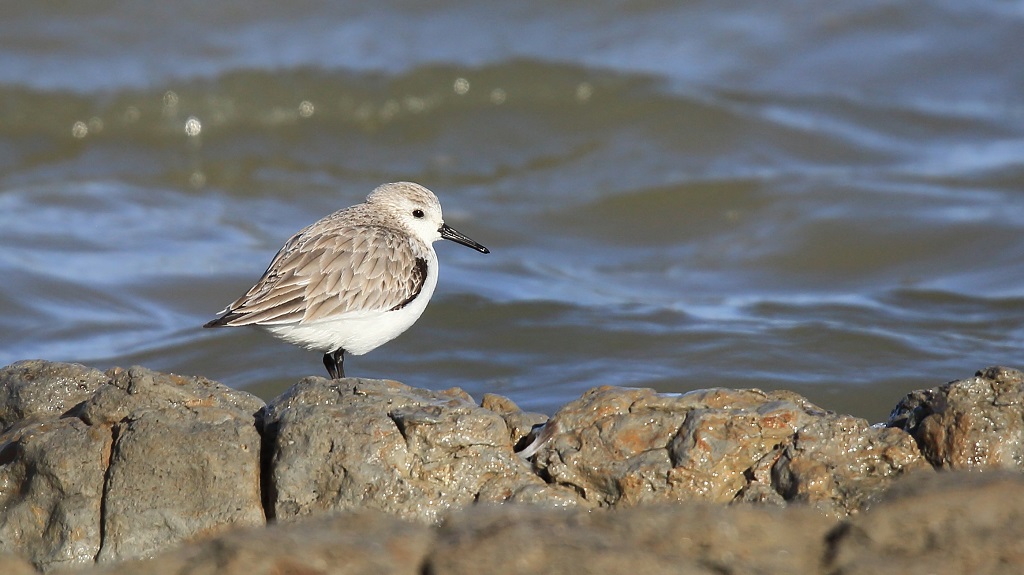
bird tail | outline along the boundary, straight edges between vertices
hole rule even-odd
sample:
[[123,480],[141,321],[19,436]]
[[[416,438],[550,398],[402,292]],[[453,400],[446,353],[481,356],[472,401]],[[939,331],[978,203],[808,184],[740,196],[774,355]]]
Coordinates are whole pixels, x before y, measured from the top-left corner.
[[228,310],[225,310],[221,316],[210,321],[203,325],[203,328],[213,328],[230,326],[231,322],[243,316],[243,314]]

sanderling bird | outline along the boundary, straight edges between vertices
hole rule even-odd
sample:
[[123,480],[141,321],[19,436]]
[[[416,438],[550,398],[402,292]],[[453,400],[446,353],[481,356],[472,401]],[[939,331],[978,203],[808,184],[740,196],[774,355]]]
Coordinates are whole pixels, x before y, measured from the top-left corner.
[[490,250],[444,223],[439,199],[428,189],[412,182],[382,184],[370,193],[365,202],[338,211],[301,230],[285,243],[257,283],[203,327],[256,326],[289,343],[324,352],[323,363],[332,379],[344,378],[344,354],[362,355],[399,336],[420,317],[434,291],[438,277],[438,260],[432,242],[446,238],[486,254]]

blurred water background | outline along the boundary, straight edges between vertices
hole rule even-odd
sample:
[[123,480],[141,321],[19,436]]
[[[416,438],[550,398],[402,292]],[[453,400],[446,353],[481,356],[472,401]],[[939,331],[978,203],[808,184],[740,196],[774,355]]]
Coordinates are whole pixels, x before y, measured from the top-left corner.
[[434,390],[459,385],[478,398],[488,390],[509,396],[525,408],[549,412],[595,385],[646,386],[673,392],[716,386],[794,389],[826,408],[881,421],[904,392],[962,377],[993,363],[1024,368],[1024,4],[1012,1],[714,2],[429,1],[333,2],[100,0],[76,2],[5,3],[0,37],[0,364],[31,358],[80,362],[103,369],[134,364],[185,374],[201,374],[270,399],[305,375],[324,375],[319,356],[248,329],[202,330],[199,326],[252,284],[287,237],[317,218],[358,201],[384,181],[420,181],[441,197],[448,223],[491,248],[488,257],[450,243],[437,244],[442,275],[433,301],[420,321],[399,339],[345,364],[351,376],[386,377]]

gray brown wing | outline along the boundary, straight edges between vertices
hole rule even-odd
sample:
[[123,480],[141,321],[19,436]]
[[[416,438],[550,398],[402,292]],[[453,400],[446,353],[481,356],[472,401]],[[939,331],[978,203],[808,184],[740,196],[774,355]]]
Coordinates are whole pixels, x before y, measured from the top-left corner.
[[386,311],[403,307],[419,293],[426,279],[427,268],[424,249],[417,249],[406,237],[388,228],[364,226],[335,228],[328,234],[310,235],[301,233],[292,238],[275,257],[261,279],[244,295],[229,306],[222,317],[207,324],[224,325],[278,324],[315,321],[340,314]]

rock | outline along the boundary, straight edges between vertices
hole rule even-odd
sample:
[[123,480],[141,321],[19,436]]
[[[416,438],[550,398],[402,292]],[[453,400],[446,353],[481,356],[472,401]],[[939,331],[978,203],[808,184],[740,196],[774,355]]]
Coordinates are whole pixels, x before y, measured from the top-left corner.
[[187,574],[248,575],[311,574],[326,575],[360,574],[373,575],[419,575],[423,573],[422,566],[434,538],[433,531],[427,527],[406,522],[379,512],[364,511],[314,518],[261,528],[238,529],[164,553],[151,560],[128,561],[90,571],[80,575],[183,575]]
[[553,483],[574,487],[590,505],[619,507],[658,502],[696,500],[723,502],[742,500],[781,504],[787,501],[811,501],[839,517],[857,509],[896,476],[923,466],[913,440],[903,432],[873,429],[863,420],[826,412],[793,392],[777,391],[709,389],[680,395],[657,394],[652,390],[605,387],[588,391],[582,398],[565,406],[549,421],[542,435],[544,443],[534,458],[534,468]]
[[937,468],[957,469],[988,468],[1021,469],[1024,458],[1024,373],[1017,370],[1000,367],[991,367],[976,373],[975,377],[951,382],[936,388],[914,391],[901,400],[890,417],[889,425],[909,432],[917,441],[924,456]]
[[[203,379],[156,373],[143,368],[115,369],[104,374],[76,366],[23,361],[0,372],[0,390],[38,383],[41,390],[71,388],[60,381],[86,381],[87,395],[46,393],[39,396],[58,400],[24,401],[25,393],[4,393],[11,405],[0,407],[0,413],[28,413],[28,417],[10,426],[0,438],[0,497],[8,496],[0,523],[0,551],[15,551],[46,570],[95,560],[115,560],[147,556],[177,542],[236,525],[264,524],[260,487],[260,437],[253,417],[264,405],[258,398]],[[75,405],[61,416],[57,406]],[[26,405],[45,405],[46,409],[24,409]]]
[[377,511],[365,510],[315,518],[302,518],[264,528],[241,528],[167,551],[150,560],[109,564],[77,572],[81,575],[125,575],[144,572],[159,575],[314,573],[397,573],[447,575],[482,572],[503,575],[543,573],[730,573],[763,574],[790,573],[855,575],[861,573],[1020,573],[1024,564],[1024,476],[1014,473],[923,473],[900,480],[865,513],[837,522],[806,506],[760,507],[743,504],[725,506],[699,502],[614,509],[551,509],[532,506],[474,506],[451,513],[438,528],[409,523]]
[[797,394],[786,391],[737,390],[711,389],[689,393],[674,399],[673,408],[685,415],[684,423],[673,436],[668,448],[672,468],[669,472],[669,484],[676,490],[681,486],[696,498],[714,501],[730,501],[749,483],[748,471],[753,464],[786,440],[791,439],[795,432],[829,414]]
[[[713,389],[673,396],[646,389],[597,388],[564,407],[540,430],[532,463],[512,451],[544,417],[523,412],[506,398],[488,394],[479,407],[462,390],[427,391],[384,380],[306,378],[267,406],[255,397],[210,381],[136,368],[100,372],[75,365],[21,362],[0,370],[0,413],[5,425],[0,441],[0,573],[32,573],[31,566],[2,552],[15,552],[45,571],[104,561],[89,573],[391,573],[536,572],[849,573],[886,571],[1019,572],[1024,565],[1023,516],[1024,475],[990,471],[983,475],[933,471],[932,464],[947,468],[1018,467],[1024,422],[1024,373],[993,367],[972,378],[908,395],[895,410],[888,427],[825,411],[793,392]],[[264,510],[282,522],[269,529],[243,529],[265,524]],[[311,519],[303,516],[344,511],[342,515]]]
[[913,476],[896,483],[876,506],[840,526],[829,536],[828,572],[847,575],[885,573],[900,573],[905,575],[941,573],[998,573],[1015,574],[1024,572],[1024,479],[1019,473],[1001,472],[948,472]]
[[19,421],[36,416],[58,417],[93,394],[108,378],[100,371],[77,364],[58,363],[39,360],[24,360],[0,369],[0,432]]
[[176,575],[210,573],[221,575],[269,575],[278,573],[365,574],[417,574],[453,575],[484,572],[499,575],[547,573],[666,573],[817,573],[825,547],[825,536],[836,523],[807,508],[772,509],[738,506],[731,508],[693,503],[689,504],[614,510],[551,509],[532,506],[476,506],[452,513],[439,528],[405,522],[379,512],[366,510],[316,518],[304,518],[262,529],[239,529],[162,554],[151,560],[126,562],[91,570],[80,575],[125,575],[137,573]]
[[589,505],[618,506],[667,501],[701,500],[723,502],[732,501],[748,481],[743,472],[823,411],[792,393],[715,389],[683,394],[657,394],[651,389],[595,388],[559,410],[546,426],[543,436],[547,441],[534,457],[534,467],[553,483],[571,486],[581,493]]
[[232,525],[262,525],[265,521],[261,500],[259,459],[261,440],[253,419],[264,404],[258,398],[204,379],[161,374],[140,367],[127,370],[111,370],[111,382],[85,403],[81,416],[84,421],[96,425],[110,424],[115,439],[104,497],[104,544],[97,559],[103,561],[149,556],[176,542],[208,534]]
[[102,545],[101,508],[105,473],[112,443],[110,430],[92,428],[76,418],[48,419],[31,418],[11,428],[0,438],[0,551],[15,552],[42,569],[47,570],[93,562]]
[[16,555],[9,553],[4,553],[0,552],[0,573],[7,575],[38,575],[39,572],[27,561]]
[[842,517],[865,508],[890,485],[894,479],[910,472],[932,473],[933,469],[921,455],[912,437],[901,430],[868,425],[866,420],[845,415],[828,414],[806,425],[755,464],[751,474],[755,480],[744,490],[743,499],[750,501],[764,500],[764,490],[758,490],[756,486],[771,485],[770,491],[786,501],[808,503],[835,517]]
[[312,376],[303,380],[268,405],[263,420],[268,451],[268,510],[279,520],[328,511],[365,508],[378,509],[403,518],[430,523],[438,521],[447,511],[480,501],[497,502],[516,500],[555,505],[573,505],[577,499],[571,491],[545,484],[513,450],[511,435],[502,416],[475,405],[466,393],[458,389],[436,392],[412,388],[393,381],[348,378],[334,381]]
[[486,393],[481,400],[481,407],[496,413],[503,418],[510,433],[510,441],[518,450],[527,436],[529,436],[534,427],[544,424],[549,419],[546,415],[538,413],[524,412],[510,399],[496,394]]
[[452,575],[486,572],[495,574],[622,573],[665,574],[688,573],[817,573],[824,548],[824,536],[836,523],[807,508],[776,509],[692,503],[681,505],[640,506],[627,509],[586,511],[582,509],[552,510],[525,507],[499,508],[473,508],[454,514],[440,527],[437,544],[429,559],[428,573]]

